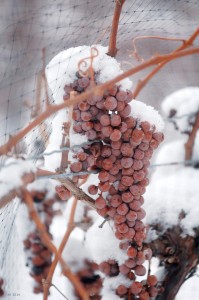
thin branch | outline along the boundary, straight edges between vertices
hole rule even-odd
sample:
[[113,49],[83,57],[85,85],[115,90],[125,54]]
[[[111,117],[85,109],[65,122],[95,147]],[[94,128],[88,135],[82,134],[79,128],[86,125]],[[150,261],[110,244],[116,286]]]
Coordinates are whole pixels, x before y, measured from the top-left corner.
[[136,45],[136,42],[137,40],[150,39],[167,40],[172,41],[179,41],[183,43],[184,45],[186,41],[185,39],[177,38],[164,37],[158,36],[138,36],[134,38],[132,42],[133,46],[133,48],[134,50],[132,55],[139,61],[144,61],[144,59],[143,58],[139,56]]
[[119,75],[113,79],[106,82],[97,86],[92,87],[85,92],[76,96],[69,100],[60,104],[56,105],[51,105],[47,107],[46,111],[45,111],[28,125],[18,133],[10,138],[7,143],[6,143],[0,147],[0,155],[4,155],[8,153],[12,147],[18,143],[23,137],[39,124],[53,114],[71,105],[74,105],[82,101],[87,99],[89,97],[94,94],[102,94],[106,89],[127,77],[128,77],[142,70],[154,65],[159,64],[166,61],[166,62],[171,61],[178,58],[193,54],[199,54],[199,47],[196,48],[194,48],[187,50],[182,51],[175,53],[171,53],[164,55],[159,55],[155,56],[141,64]]
[[89,300],[87,293],[82,284],[79,280],[77,276],[74,275],[63,259],[59,254],[57,250],[57,249],[52,242],[50,237],[46,230],[45,226],[41,222],[36,210],[35,209],[31,194],[26,190],[24,190],[23,193],[24,197],[24,201],[28,207],[31,219],[33,220],[41,236],[42,241],[43,241],[47,248],[57,256],[59,260],[62,267],[62,273],[71,281],[81,298],[81,299],[85,300]]
[[48,284],[44,285],[44,293],[43,300],[47,300],[50,286],[49,284],[52,282],[53,275],[56,267],[59,260],[60,255],[61,256],[69,237],[75,226],[74,221],[75,212],[77,204],[77,199],[75,198],[73,202],[69,218],[67,229],[65,233],[56,255],[52,263],[46,279],[46,280]]
[[191,160],[192,156],[193,149],[196,135],[199,128],[199,113],[197,113],[196,119],[191,132],[187,141],[185,144],[185,160]]
[[[136,98],[144,86],[148,83],[150,79],[162,69],[166,64],[170,62],[170,59],[169,59],[166,61],[161,63],[150,72],[143,80],[139,80],[137,85],[133,94],[133,98]],[[199,28],[197,28],[193,34],[192,33],[191,37],[183,42],[183,45],[182,45],[172,52],[173,53],[175,53],[183,50],[193,45],[194,40],[196,39],[199,34]]]
[[107,54],[112,57],[115,57],[116,55],[118,50],[116,46],[117,44],[117,35],[119,22],[120,16],[124,2],[126,1],[124,0],[116,0],[115,8],[113,18],[112,25],[109,42],[108,52]]
[[[83,191],[80,187],[76,186],[72,181],[72,180],[66,178],[62,178],[61,175],[59,179],[58,179],[62,184],[63,185],[79,200],[83,201],[86,204],[90,206],[95,209],[95,201],[89,196],[84,192]],[[54,175],[57,174],[46,170],[45,170],[38,169],[37,176],[46,175]]]

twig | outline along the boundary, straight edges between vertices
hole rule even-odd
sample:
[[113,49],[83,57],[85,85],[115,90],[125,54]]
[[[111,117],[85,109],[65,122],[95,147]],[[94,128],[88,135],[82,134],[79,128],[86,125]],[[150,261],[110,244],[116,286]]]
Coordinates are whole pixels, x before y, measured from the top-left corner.
[[[63,185],[79,200],[83,201],[86,204],[90,206],[95,209],[95,201],[89,196],[84,192],[83,191],[80,187],[76,186],[70,179],[65,178],[61,178],[61,175],[59,179],[59,180],[62,184]],[[55,173],[49,171],[38,169],[37,175],[39,176],[44,175],[54,175]]]
[[77,276],[74,275],[63,259],[59,254],[57,250],[57,249],[52,242],[50,237],[46,230],[45,226],[41,222],[36,210],[35,209],[31,194],[26,190],[24,190],[23,193],[24,197],[24,201],[28,207],[31,219],[33,220],[41,236],[42,241],[43,241],[47,248],[57,256],[59,260],[62,267],[62,272],[65,276],[69,278],[69,279],[72,283],[80,296],[83,300],[89,300],[89,298],[82,284],[79,280]]
[[153,65],[159,64],[166,61],[166,62],[171,61],[178,58],[193,54],[199,54],[199,47],[194,48],[174,53],[173,52],[165,55],[158,55],[131,69],[119,75],[113,79],[106,82],[97,86],[92,87],[85,92],[76,96],[69,100],[60,104],[56,105],[49,105],[45,111],[28,125],[18,133],[10,138],[7,143],[6,143],[0,147],[0,155],[4,155],[8,153],[12,147],[18,143],[23,137],[40,123],[47,118],[58,111],[87,99],[89,97],[94,94],[102,94],[104,90],[127,77],[128,77],[136,73]]
[[113,18],[112,25],[109,42],[108,52],[107,54],[112,57],[115,57],[117,53],[118,50],[116,46],[117,42],[117,35],[119,22],[120,16],[124,2],[126,1],[124,0],[116,0],[115,8]]
[[[158,71],[162,69],[166,64],[170,62],[170,59],[169,59],[166,61],[161,63],[150,72],[143,80],[139,80],[137,85],[133,94],[133,98],[136,98],[142,89],[155,74],[159,72]],[[192,46],[194,41],[197,37],[199,33],[199,28],[197,28],[195,32],[192,34],[190,38],[184,41],[183,45],[182,45],[172,52],[171,54],[174,53],[178,52],[185,49],[186,48]]]
[[57,286],[52,283],[51,282],[51,286],[52,286],[63,296],[66,300],[70,300],[57,288]]
[[196,119],[191,132],[187,141],[185,144],[185,160],[191,160],[192,156],[193,148],[195,140],[196,135],[199,128],[199,113],[197,113]]
[[172,41],[181,41],[184,45],[186,41],[186,40],[179,38],[162,37],[160,36],[137,36],[139,37],[135,37],[132,42],[133,46],[133,48],[134,50],[132,55],[139,61],[144,61],[144,59],[143,58],[139,56],[136,45],[136,42],[137,40],[150,39],[167,40]]
[[[62,254],[64,248],[69,238],[69,237],[75,226],[74,221],[74,217],[77,204],[77,199],[75,198],[72,206],[69,218],[67,229],[65,233],[56,255],[52,263],[46,279],[47,282],[50,283],[52,282],[53,275],[56,267],[59,260],[59,258]],[[43,300],[47,300],[48,296],[49,288],[51,286],[47,285],[44,285],[44,293]]]

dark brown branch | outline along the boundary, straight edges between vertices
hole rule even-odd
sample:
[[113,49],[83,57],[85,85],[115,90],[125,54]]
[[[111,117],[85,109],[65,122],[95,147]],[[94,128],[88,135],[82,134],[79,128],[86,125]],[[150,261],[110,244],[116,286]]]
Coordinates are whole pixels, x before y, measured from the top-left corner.
[[178,58],[193,54],[199,54],[199,47],[196,48],[194,48],[187,50],[182,51],[175,53],[171,53],[164,55],[158,55],[131,69],[119,75],[113,79],[106,82],[100,85],[92,87],[87,91],[67,101],[57,105],[49,105],[45,111],[28,125],[18,133],[10,138],[7,143],[0,147],[0,155],[4,155],[8,153],[24,136],[43,121],[58,111],[87,99],[94,94],[102,94],[106,89],[127,77],[128,77],[142,70],[154,65],[167,61],[171,61]]
[[191,132],[187,141],[185,144],[185,160],[191,160],[192,156],[193,149],[196,135],[199,128],[199,113],[197,113],[196,119]]
[[107,54],[112,57],[115,57],[117,53],[118,50],[116,46],[117,44],[117,35],[119,22],[120,16],[124,2],[126,1],[124,0],[116,0],[115,8],[113,18],[111,32],[109,42],[108,52]]

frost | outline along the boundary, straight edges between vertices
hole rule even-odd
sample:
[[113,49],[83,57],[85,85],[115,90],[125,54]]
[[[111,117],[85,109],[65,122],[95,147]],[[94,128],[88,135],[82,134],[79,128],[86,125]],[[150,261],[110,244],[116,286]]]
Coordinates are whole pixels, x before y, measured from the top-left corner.
[[145,104],[145,103],[138,101],[136,101],[134,100],[129,103],[131,107],[131,116],[138,119],[139,121],[140,122],[147,121],[151,124],[156,126],[156,131],[158,132],[162,132],[164,128],[164,122],[158,111],[153,107]]
[[[98,56],[94,58],[93,63],[93,67],[95,71],[99,73],[97,80],[98,83],[104,83],[107,81],[112,79],[118,75],[123,73],[118,62],[113,58],[107,55],[108,48],[100,45],[95,45],[91,46],[82,46],[71,48],[61,52],[54,57],[46,67],[46,75],[48,82],[48,84],[52,92],[55,102],[59,103],[63,102],[64,87],[66,84],[68,85],[73,82],[76,78],[76,73],[78,70],[78,63],[83,59],[90,57],[91,47],[96,47],[99,52]],[[121,89],[130,89],[132,84],[129,79],[125,79],[118,83],[118,85],[121,85]],[[90,64],[90,60],[86,59],[87,66],[82,66],[81,70],[86,71]]]

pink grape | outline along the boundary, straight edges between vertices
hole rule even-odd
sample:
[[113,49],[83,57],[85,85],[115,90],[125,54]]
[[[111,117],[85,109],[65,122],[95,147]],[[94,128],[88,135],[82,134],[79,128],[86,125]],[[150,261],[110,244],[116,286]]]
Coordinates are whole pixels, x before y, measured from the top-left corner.
[[143,288],[141,283],[139,282],[133,282],[131,286],[131,291],[133,295],[136,295],[140,294],[141,290],[142,292],[142,288]]
[[121,117],[120,116],[116,114],[112,114],[111,117],[111,126],[116,127],[120,125],[121,123]]
[[70,167],[71,171],[75,173],[78,172],[80,172],[82,168],[82,163],[80,162],[75,162],[71,164]]
[[121,204],[117,207],[117,212],[118,214],[123,216],[127,214],[129,210],[128,206],[126,205],[128,204],[123,203]]
[[111,121],[110,123],[110,119],[108,115],[105,114],[101,116],[100,121],[100,122],[102,126],[106,126],[110,125]]
[[127,97],[127,93],[126,92],[121,90],[122,91],[119,91],[116,95],[116,99],[119,101],[126,101]]
[[118,130],[117,129],[113,129],[112,133],[109,135],[112,142],[113,141],[119,141],[121,137],[121,132]]
[[79,103],[78,102],[78,107],[80,111],[85,111],[89,110],[90,106],[88,103],[89,102],[84,101]]
[[131,210],[130,210],[126,216],[126,218],[127,220],[133,222],[131,221],[135,221],[137,218],[137,213],[135,211]]
[[115,109],[116,109],[117,105],[117,100],[114,98],[116,97],[110,96],[108,97],[107,97],[104,103],[104,105],[107,110],[111,110],[111,111]]
[[122,167],[126,168],[130,168],[133,164],[133,159],[129,157],[124,157],[121,159],[121,163]]
[[136,266],[134,270],[135,270],[135,274],[139,276],[144,276],[146,273],[146,268],[142,265],[138,266]]
[[122,194],[122,198],[123,202],[128,203],[132,202],[133,200],[133,195],[129,192],[125,192],[123,193]]
[[100,196],[101,197],[98,197],[95,201],[95,206],[97,209],[101,209],[105,207],[106,207],[106,202],[104,198]]

